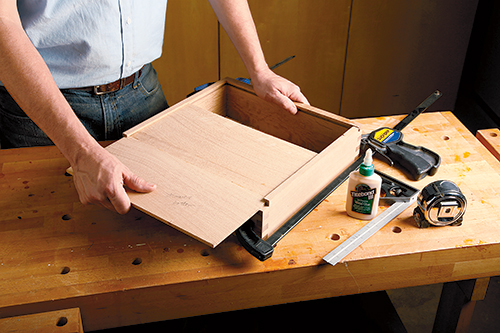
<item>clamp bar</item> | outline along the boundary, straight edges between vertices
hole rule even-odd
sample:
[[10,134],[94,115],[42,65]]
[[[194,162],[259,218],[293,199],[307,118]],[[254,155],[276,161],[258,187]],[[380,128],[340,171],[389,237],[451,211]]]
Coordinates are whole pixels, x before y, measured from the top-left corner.
[[437,90],[428,97],[418,106],[409,114],[396,125],[395,125],[393,129],[400,131],[404,129],[407,125],[419,115],[426,110],[438,99],[442,96],[442,93],[438,90]]
[[274,249],[278,242],[299,223],[325,199],[348,178],[350,173],[358,168],[361,164],[365,156],[361,156],[348,167],[338,176],[289,219],[275,232],[266,240],[261,239],[253,230],[254,223],[250,220],[237,229],[235,233],[240,243],[248,252],[261,261],[264,261],[268,259],[272,256]]

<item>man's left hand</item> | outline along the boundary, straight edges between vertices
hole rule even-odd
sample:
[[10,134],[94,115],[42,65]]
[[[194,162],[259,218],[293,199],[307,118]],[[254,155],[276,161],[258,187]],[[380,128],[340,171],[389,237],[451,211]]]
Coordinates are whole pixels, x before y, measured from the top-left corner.
[[274,103],[293,114],[297,114],[297,108],[294,102],[300,102],[309,105],[307,98],[301,93],[300,89],[297,85],[282,77],[276,74],[270,69],[269,70],[259,74],[252,78],[252,84],[257,95],[267,101]]

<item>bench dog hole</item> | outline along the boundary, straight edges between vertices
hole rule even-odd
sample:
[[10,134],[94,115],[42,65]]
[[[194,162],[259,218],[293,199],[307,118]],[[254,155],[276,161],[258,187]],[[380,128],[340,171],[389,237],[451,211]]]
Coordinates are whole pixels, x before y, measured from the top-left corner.
[[62,220],[66,221],[71,220],[71,216],[69,214],[65,214],[62,216]]
[[393,232],[396,233],[401,233],[402,231],[402,229],[400,227],[396,226],[395,225],[392,229]]
[[66,267],[63,268],[61,272],[61,275],[64,275],[69,273],[70,272],[70,268],[66,266]]
[[60,317],[57,322],[56,325],[56,326],[60,327],[64,326],[68,323],[68,319],[65,317]]
[[134,265],[140,265],[142,263],[142,259],[140,258],[135,258],[132,263]]

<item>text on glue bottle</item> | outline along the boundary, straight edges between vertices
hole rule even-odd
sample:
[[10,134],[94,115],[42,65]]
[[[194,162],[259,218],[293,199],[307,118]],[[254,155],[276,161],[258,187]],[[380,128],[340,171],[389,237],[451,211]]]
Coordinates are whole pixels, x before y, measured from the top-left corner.
[[380,196],[381,186],[382,180],[380,176],[374,172],[374,169],[371,149],[367,149],[363,162],[358,170],[351,172],[349,176],[347,197],[346,204],[346,211],[349,216],[359,219],[368,220],[372,219],[377,215]]

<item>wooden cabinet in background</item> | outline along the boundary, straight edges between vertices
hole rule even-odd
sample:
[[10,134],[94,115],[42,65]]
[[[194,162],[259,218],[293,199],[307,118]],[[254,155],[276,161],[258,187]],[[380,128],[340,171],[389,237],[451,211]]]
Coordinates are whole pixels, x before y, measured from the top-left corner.
[[500,64],[499,60],[500,54],[500,2],[482,2],[480,11],[481,25],[475,33],[478,35],[474,51],[471,67],[470,82],[477,99],[481,103],[481,107],[486,110],[489,117],[490,117],[500,125]]
[[[295,0],[276,0],[270,1],[248,0],[266,59],[270,66],[290,56],[295,55],[294,59],[277,68],[275,72],[289,79],[300,86],[302,91],[313,106],[338,114],[340,107],[345,56],[348,32],[351,0],[317,0],[313,1]],[[221,35],[221,76],[244,76],[248,75],[235,49],[223,29]]]
[[[248,0],[268,64],[271,65],[291,55],[297,56],[274,71],[298,84],[313,106],[350,118],[408,113],[436,89],[443,91],[443,97],[432,106],[430,110],[453,110],[478,0],[405,1],[321,0]],[[181,100],[197,86],[226,77],[248,77],[247,73],[239,57],[206,0],[169,0],[168,5],[164,52],[162,57],[154,63],[168,99],[171,105]]]
[[217,81],[219,76],[218,63],[218,21],[208,1],[204,0],[169,0],[167,6],[167,13],[162,57],[153,62],[169,105],[172,105],[182,100],[197,86],[207,82]]
[[442,90],[443,96],[428,110],[453,110],[477,5],[477,0],[472,0],[372,1],[354,0],[351,18],[350,31],[347,50],[345,76],[340,114],[350,118],[409,113],[436,89]]

